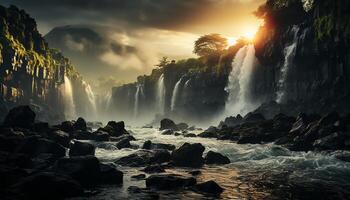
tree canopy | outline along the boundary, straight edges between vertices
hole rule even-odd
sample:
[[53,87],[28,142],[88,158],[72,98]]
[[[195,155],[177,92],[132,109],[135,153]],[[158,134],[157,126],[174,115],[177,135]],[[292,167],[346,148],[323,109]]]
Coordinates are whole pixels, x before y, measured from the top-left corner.
[[198,55],[201,56],[208,56],[219,53],[227,48],[228,44],[228,42],[227,38],[224,37],[219,34],[213,33],[215,34],[210,34],[202,36],[197,40],[195,41],[194,50],[193,52]]

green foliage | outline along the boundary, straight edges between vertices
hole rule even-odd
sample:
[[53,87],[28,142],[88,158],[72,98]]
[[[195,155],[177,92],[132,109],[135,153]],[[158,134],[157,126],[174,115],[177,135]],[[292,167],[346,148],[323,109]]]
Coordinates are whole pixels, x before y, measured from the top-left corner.
[[328,37],[330,37],[334,27],[334,23],[333,16],[331,15],[327,15],[316,19],[314,22],[314,26],[316,34],[317,41],[318,40],[322,40]]

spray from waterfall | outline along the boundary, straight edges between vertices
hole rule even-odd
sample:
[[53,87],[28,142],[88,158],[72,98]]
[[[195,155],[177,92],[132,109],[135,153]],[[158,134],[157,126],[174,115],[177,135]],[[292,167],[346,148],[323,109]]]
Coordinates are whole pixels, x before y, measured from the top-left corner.
[[92,90],[90,85],[84,82],[85,92],[87,94],[90,105],[92,109],[92,113],[89,114],[94,115],[98,114],[97,113],[97,111],[96,100],[95,95]]
[[164,78],[164,74],[162,74],[159,78],[157,84],[157,98],[156,98],[158,105],[158,112],[159,110],[160,114],[163,114],[164,113],[165,99],[165,91]]
[[136,87],[136,90],[134,98],[135,98],[134,105],[134,117],[137,117],[139,113],[139,109],[140,95],[144,94],[143,93],[143,89],[142,85],[138,84]]
[[237,53],[233,61],[232,66],[232,70],[229,76],[228,84],[225,89],[229,94],[225,107],[225,111],[224,113],[226,116],[239,114],[243,115],[252,110],[257,106],[254,103],[250,98],[250,82],[254,66],[256,65],[255,50],[253,45],[248,45],[241,48]]
[[296,49],[298,40],[298,35],[299,27],[297,26],[292,26],[294,27],[290,30],[294,33],[293,39],[293,43],[285,48],[284,51],[284,56],[285,58],[283,66],[282,65],[280,76],[277,84],[276,101],[276,102],[280,103],[284,101],[285,99],[286,93],[287,87],[286,89],[287,84],[286,84],[289,71],[290,71],[290,67],[293,65],[293,61],[296,53]]
[[75,119],[76,117],[76,110],[74,101],[73,96],[73,88],[70,79],[66,76],[64,76],[64,93],[63,97],[64,101],[64,110],[65,118],[68,119]]
[[185,77],[181,77],[177,82],[174,87],[174,88],[171,101],[171,111],[174,111],[175,108],[179,97],[180,95],[180,91],[183,85],[182,86],[183,78]]

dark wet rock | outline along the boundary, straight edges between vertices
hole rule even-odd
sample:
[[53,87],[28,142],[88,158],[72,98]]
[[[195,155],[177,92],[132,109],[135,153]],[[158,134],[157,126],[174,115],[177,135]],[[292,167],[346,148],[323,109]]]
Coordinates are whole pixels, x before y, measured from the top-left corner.
[[110,136],[109,133],[105,132],[101,130],[97,131],[96,130],[93,134],[93,136],[94,140],[99,141],[108,141],[110,140]]
[[149,200],[158,200],[160,198],[158,193],[157,195],[157,193],[146,188],[140,188],[136,186],[130,186],[128,189],[129,195],[129,199],[131,196],[131,199]]
[[340,150],[347,149],[346,146],[345,141],[348,139],[350,139],[350,133],[336,132],[329,135],[327,136],[319,139],[315,141],[313,145],[314,145],[315,149],[320,150]]
[[42,171],[50,168],[55,162],[58,158],[51,154],[42,153],[44,154],[39,154],[39,155],[31,159],[31,169],[33,169],[35,171]]
[[216,182],[212,181],[208,181],[206,182],[197,184],[190,188],[197,192],[209,194],[214,195],[220,195],[224,190],[223,188],[219,186]]
[[51,131],[51,129],[48,123],[46,122],[35,122],[33,126],[33,131],[36,132],[41,133],[39,134],[44,135]]
[[192,186],[196,184],[196,179],[192,177],[186,177],[178,175],[172,174],[164,174],[160,175],[152,175],[146,179],[146,187],[149,188],[155,188],[161,190],[172,190],[187,187]]
[[17,137],[19,136],[12,136],[0,135],[0,151],[12,152],[16,151],[19,145],[23,143],[24,137],[24,135]]
[[251,123],[254,122],[260,122],[265,120],[265,118],[262,114],[258,113],[249,113],[243,118],[244,122],[248,123],[247,122]]
[[217,138],[218,136],[218,132],[217,130],[215,131],[205,131],[199,134],[198,133],[198,137],[207,138]]
[[158,165],[152,165],[148,166],[141,170],[149,174],[154,173],[160,173],[165,172],[164,168],[162,166]]
[[107,125],[105,127],[98,129],[107,132],[111,135],[109,136],[117,137],[121,136],[125,134],[129,134],[125,129],[125,125],[123,121],[117,122],[113,121],[109,121]]
[[73,123],[70,121],[64,121],[64,123],[63,121],[59,127],[62,131],[70,133],[74,131]]
[[184,130],[188,129],[189,125],[185,123],[178,123],[180,124],[176,124],[176,126],[178,129],[179,130]]
[[184,137],[197,137],[197,135],[193,133],[187,133],[189,134],[185,134]]
[[70,143],[70,138],[69,134],[65,132],[60,130],[55,130],[57,131],[50,132],[49,135],[50,139],[51,139],[56,142],[62,145],[63,146],[68,148]]
[[340,117],[338,113],[336,112],[332,112],[324,116],[319,120],[318,124],[321,126],[333,125],[334,123],[340,119]]
[[132,135],[127,134],[117,137],[110,137],[110,141],[117,142],[121,141],[122,140],[126,139],[130,141],[136,141],[136,140]]
[[123,139],[116,144],[116,147],[119,149],[127,148],[131,148],[131,145],[129,139],[125,138]]
[[295,122],[295,118],[293,117],[287,116],[281,113],[277,115],[273,118],[273,123],[272,127],[274,131],[285,132],[285,133],[289,132],[292,127],[294,122]]
[[110,163],[111,164],[105,164],[101,163],[100,166],[100,173],[99,180],[101,184],[122,184],[123,182],[123,172],[119,171],[114,164]]
[[134,175],[130,177],[133,179],[139,180],[143,180],[147,177],[146,176],[145,174],[137,174],[139,175]]
[[218,127],[221,128],[225,126],[229,127],[233,127],[242,123],[243,119],[243,118],[239,113],[236,117],[232,116],[225,118],[225,120],[221,122],[220,123]]
[[195,171],[191,171],[188,173],[194,176],[197,176],[201,174],[201,171],[197,170],[193,170]]
[[5,125],[3,126],[14,127],[29,128],[33,126],[36,114],[34,112],[29,106],[19,106],[10,110],[8,114],[6,116],[3,124]]
[[87,126],[86,122],[83,118],[79,117],[75,123],[73,125],[74,130],[78,130],[87,131]]
[[81,157],[62,158],[56,161],[55,165],[54,166],[54,170],[55,172],[65,174],[70,176],[76,180],[81,184],[84,186],[89,186],[98,184],[101,173],[100,167],[100,163],[96,157],[92,156],[79,156]]
[[229,164],[230,162],[229,158],[219,153],[211,151],[209,151],[205,157],[205,163],[208,164]]
[[170,129],[174,131],[179,131],[179,130],[175,123],[170,119],[164,118],[166,119],[162,119],[160,122],[160,127],[159,131],[160,130]]
[[80,196],[83,195],[83,189],[81,185],[76,181],[71,178],[71,177],[60,174],[49,172],[40,172],[42,173],[35,174],[22,179],[16,184],[12,188],[19,196],[19,198],[30,199],[62,199],[70,197]]
[[200,167],[204,164],[204,160],[202,157],[205,148],[202,144],[198,143],[193,144],[185,143],[179,148],[173,151],[171,155],[171,159],[173,162],[175,166],[186,167],[192,167],[197,168],[195,167]]
[[95,135],[92,133],[88,131],[77,130],[72,133],[74,139],[81,140],[93,140],[95,139]]
[[167,162],[171,161],[170,160],[170,154],[169,152],[165,150],[149,151],[144,150],[140,150],[136,152],[127,156],[121,158],[115,162],[116,164],[124,166],[135,167],[140,167],[152,164],[159,164]]
[[65,156],[65,152],[66,152],[65,148],[61,145],[54,142],[50,140],[34,136],[26,138],[25,138],[21,144],[16,148],[16,152],[21,153],[27,154],[33,157],[43,153],[46,153],[54,155],[56,157],[61,157]]
[[153,143],[149,140],[145,142],[142,147],[144,149],[149,149],[147,150],[156,149],[163,149],[171,151],[175,149],[175,145],[167,144],[157,143]]
[[69,156],[80,156],[95,155],[95,149],[94,145],[87,143],[78,141],[74,141],[73,145],[72,143],[69,152]]
[[183,135],[183,134],[179,132],[175,132],[174,135],[174,136],[178,136]]
[[163,135],[173,135],[174,133],[175,132],[171,129],[167,129],[163,131],[160,133]]

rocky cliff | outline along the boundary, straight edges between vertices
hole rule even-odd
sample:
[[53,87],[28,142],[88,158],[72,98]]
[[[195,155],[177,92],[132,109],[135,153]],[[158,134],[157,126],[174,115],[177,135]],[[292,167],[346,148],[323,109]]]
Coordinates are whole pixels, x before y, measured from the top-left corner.
[[[14,6],[7,8],[0,6],[0,83],[1,119],[8,109],[19,104],[30,104],[39,114],[39,119],[43,119],[51,121],[60,120],[65,117],[64,113],[65,107],[63,89],[65,81],[65,76],[71,80],[75,91],[84,90],[83,80],[79,74],[71,64],[69,60],[62,55],[59,51],[50,48],[38,31],[35,20],[22,10]],[[77,105],[77,110],[84,110]],[[74,95],[78,96],[79,92]]]

